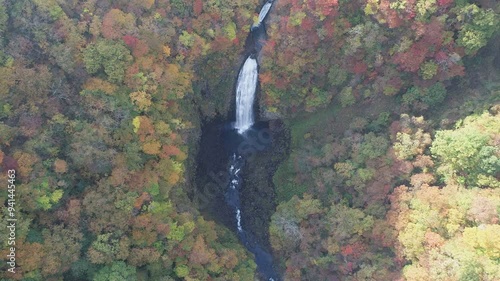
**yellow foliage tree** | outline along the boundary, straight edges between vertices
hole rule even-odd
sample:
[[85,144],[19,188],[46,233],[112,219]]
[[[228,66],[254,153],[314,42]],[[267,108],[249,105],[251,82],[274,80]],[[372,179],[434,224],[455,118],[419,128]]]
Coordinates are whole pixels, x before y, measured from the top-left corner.
[[171,53],[171,48],[169,46],[165,45],[164,47],[163,45],[163,52],[166,57],[169,57]]
[[117,86],[113,84],[98,78],[91,78],[86,81],[84,85],[84,89],[94,91],[101,91],[107,94],[113,94],[116,90]]
[[141,110],[147,110],[151,105],[152,104],[151,99],[151,95],[143,91],[137,91],[139,92],[134,92],[129,95],[133,103]]
[[134,132],[137,133],[140,127],[140,121],[141,117],[140,116],[136,116],[133,120],[132,123],[134,127]]
[[143,146],[143,150],[146,154],[155,155],[159,154],[160,152],[161,145],[159,141],[152,141],[145,143]]
[[28,177],[32,170],[33,170],[32,166],[39,160],[35,155],[24,152],[18,152],[14,153],[14,155],[15,160],[16,159],[19,166],[19,171],[20,175],[24,178]]
[[488,257],[496,260],[500,259],[500,225],[496,224],[489,224],[487,225],[482,225],[478,227],[466,228],[463,233],[463,237],[465,242],[476,249],[480,253],[484,254]]

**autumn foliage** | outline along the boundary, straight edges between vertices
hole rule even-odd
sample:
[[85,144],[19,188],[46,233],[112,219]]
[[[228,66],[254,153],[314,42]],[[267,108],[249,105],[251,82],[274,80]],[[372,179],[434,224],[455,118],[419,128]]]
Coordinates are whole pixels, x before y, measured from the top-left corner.
[[[17,197],[24,210],[17,213],[22,224],[18,227],[16,246],[18,262],[15,275],[1,274],[5,278],[43,280],[136,280],[140,274],[154,280],[188,278],[202,280],[222,278],[229,280],[251,280],[255,271],[255,264],[242,245],[235,244],[235,236],[226,229],[210,221],[205,221],[188,197],[186,159],[194,156],[188,148],[195,146],[199,110],[190,102],[199,103],[201,96],[194,88],[208,80],[216,93],[231,86],[214,83],[211,75],[221,75],[238,60],[245,36],[241,31],[251,17],[247,10],[256,6],[255,0],[244,3],[213,3],[204,7],[203,1],[165,1],[135,0],[127,1],[36,2],[15,8],[0,1],[0,86],[0,161],[2,169],[16,169]],[[194,66],[205,65],[206,58],[214,60],[211,71]],[[208,115],[222,108],[205,108]],[[204,104],[222,104],[215,100]]]
[[[245,44],[259,1],[160,0],[12,1],[0,0],[0,179],[3,185],[8,182],[5,170],[16,169],[16,275],[2,269],[1,280],[255,280],[255,259],[240,243],[232,230],[204,217],[198,209],[194,176],[202,125],[231,114],[234,102],[234,85]],[[288,157],[278,168],[273,179],[276,189],[276,208],[268,229],[258,229],[269,236],[269,242],[285,280],[500,280],[499,267],[498,109],[466,119],[454,126],[445,118],[428,122],[412,113],[439,114],[450,89],[484,83],[487,90],[495,89],[494,79],[483,73],[468,80],[467,74],[499,60],[481,53],[498,29],[498,17],[485,0],[483,8],[463,1],[437,0],[380,1],[276,0],[266,23],[268,39],[259,55],[259,119],[284,118],[291,140]],[[467,101],[452,114],[478,111]],[[355,118],[351,107],[361,111],[364,118]],[[0,197],[8,205],[8,194],[3,188]],[[5,242],[0,252],[5,258],[9,250]],[[477,60],[481,66],[468,67]]]
[[[468,28],[472,30],[469,36],[490,36],[491,32],[489,29],[482,34],[471,25],[454,24],[463,17],[453,1],[346,1],[339,3],[335,1],[284,1],[276,3],[275,14],[270,21],[269,34],[271,41],[263,48],[264,56],[269,59],[263,61],[261,78],[265,78],[262,86],[265,97],[261,100],[261,104],[266,113],[294,116],[303,110],[310,112],[326,106],[333,100],[341,99],[340,94],[347,87],[355,88],[358,93],[372,93],[365,98],[358,96],[357,101],[382,95],[401,95],[408,86],[416,84],[426,84],[425,80],[446,81],[454,77],[464,75],[462,58],[465,54],[462,45],[476,46],[466,38],[457,40],[453,35]],[[492,12],[473,8],[466,8],[470,15],[474,13],[484,26],[494,23]],[[312,90],[312,84],[329,98],[322,98],[303,94]],[[319,100],[314,106],[307,102],[311,99]],[[331,71],[330,66],[336,66],[337,70]],[[483,46],[485,42],[475,42]],[[273,79],[268,78],[271,72]],[[394,83],[388,81],[399,81]]]

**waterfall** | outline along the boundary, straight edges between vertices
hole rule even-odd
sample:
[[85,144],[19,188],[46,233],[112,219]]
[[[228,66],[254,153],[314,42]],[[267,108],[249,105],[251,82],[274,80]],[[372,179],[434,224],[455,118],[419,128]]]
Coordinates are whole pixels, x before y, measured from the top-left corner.
[[[244,227],[242,220],[242,211],[240,197],[240,190],[244,183],[242,178],[239,174],[245,164],[245,160],[239,152],[233,153],[229,161],[229,185],[225,195],[225,200],[234,212],[236,223],[237,234],[247,249],[254,254],[257,267],[261,275],[268,281],[276,281],[280,280],[278,275],[273,266],[273,256],[261,246],[254,235]],[[236,89],[236,118],[235,127],[240,135],[249,129],[254,124],[253,107],[258,78],[258,64],[256,58],[256,54],[261,50],[258,46],[259,42],[255,39],[254,54],[249,55],[240,70],[237,80]],[[268,0],[263,6],[259,14],[259,22],[252,26],[251,32],[265,32],[265,23],[263,22],[271,8],[274,0]]]
[[260,25],[263,20],[264,20],[272,5],[272,3],[273,2],[269,1],[265,3],[265,4],[262,8],[259,14],[259,20],[258,25]]
[[236,214],[237,224],[237,228],[239,232],[242,232],[243,230],[241,224],[241,213],[239,208],[237,209],[236,210]]
[[264,4],[259,13],[258,20],[258,22],[253,24],[252,23],[251,31],[259,27],[261,27],[260,26],[266,17],[268,13],[272,6],[273,2],[274,1],[270,0]]
[[257,85],[258,73],[258,65],[256,60],[251,54],[247,59],[242,67],[238,76],[236,92],[236,122],[235,127],[238,131],[241,134],[251,127],[254,121],[253,116],[253,106],[255,93]]

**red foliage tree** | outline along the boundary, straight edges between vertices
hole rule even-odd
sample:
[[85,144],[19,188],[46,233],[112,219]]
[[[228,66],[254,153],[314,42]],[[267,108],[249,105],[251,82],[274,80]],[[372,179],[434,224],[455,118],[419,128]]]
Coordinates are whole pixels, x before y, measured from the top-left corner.
[[442,6],[440,7],[451,5],[449,4],[453,3],[454,0],[439,0],[437,1],[439,6]]
[[354,243],[346,245],[342,247],[341,248],[341,254],[345,257],[350,257],[354,259],[356,259],[360,257],[366,249],[366,248],[367,247],[360,242],[358,241]]
[[444,29],[443,24],[436,18],[434,18],[430,23],[425,25],[424,28],[423,38],[421,39],[422,43],[427,45],[427,48],[433,46],[436,51],[441,45],[443,41],[443,37]]
[[203,7],[203,1],[201,0],[195,0],[193,4],[193,11],[196,16],[200,15],[202,13]]
[[401,69],[412,72],[416,72],[419,70],[420,66],[424,61],[426,56],[427,50],[427,46],[420,41],[413,44],[410,49],[405,52],[394,55],[394,62],[400,65]]
[[387,23],[390,28],[394,28],[398,27],[404,22],[401,18],[396,11],[390,8],[390,1],[388,0],[382,0],[379,6],[379,8],[381,12],[385,17]]
[[448,77],[460,76],[464,76],[465,74],[465,69],[463,65],[453,64],[448,68],[447,73]]
[[316,3],[316,8],[318,8],[324,16],[326,16],[333,15],[336,10],[336,9],[338,6],[338,0],[317,0]]
[[355,63],[352,68],[352,72],[356,74],[361,74],[366,72],[368,68],[368,66],[363,61],[359,61]]
[[313,29],[314,25],[314,21],[310,18],[305,17],[307,18],[303,19],[302,23],[301,24],[301,28],[305,31],[309,31]]
[[263,73],[260,73],[259,75],[259,79],[261,84],[270,84],[268,83],[272,82],[272,76],[271,72],[267,72]]
[[132,53],[134,57],[138,58],[144,56],[149,51],[149,47],[147,46],[146,42],[142,41],[143,40],[138,40],[133,49]]
[[112,9],[104,16],[102,24],[102,33],[105,38],[110,39],[117,39],[121,37],[126,33],[130,33],[135,26],[135,20],[132,14],[125,13],[118,9]]
[[3,170],[17,169],[19,166],[17,160],[12,157],[6,155],[3,157],[2,166]]
[[171,156],[175,156],[178,158],[183,158],[185,157],[185,153],[181,151],[178,147],[171,145],[164,145],[162,148],[162,152],[160,155],[160,157],[165,158],[167,158]]
[[132,48],[134,48],[139,40],[135,37],[130,35],[126,35],[122,37],[123,40],[126,45]]

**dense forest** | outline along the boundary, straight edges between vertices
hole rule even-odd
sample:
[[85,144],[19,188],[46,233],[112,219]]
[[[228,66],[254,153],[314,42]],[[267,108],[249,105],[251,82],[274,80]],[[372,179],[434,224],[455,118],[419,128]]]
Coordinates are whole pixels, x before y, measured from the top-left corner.
[[[261,52],[257,119],[282,123],[289,138],[287,153],[272,176],[272,203],[262,208],[271,215],[259,231],[267,238],[282,280],[396,280],[489,281],[500,280],[500,8],[497,0],[275,0],[267,21],[267,39]],[[2,262],[0,280],[46,281],[57,280],[213,280],[250,281],[259,279],[253,256],[229,227],[204,211],[200,204],[196,170],[203,125],[216,120],[232,120],[235,79],[243,59],[248,32],[258,19],[258,8],[264,3],[254,0],[0,0],[0,198],[4,204],[0,229]],[[9,243],[8,219],[16,218],[15,245]],[[15,267],[8,264],[14,246]]]

